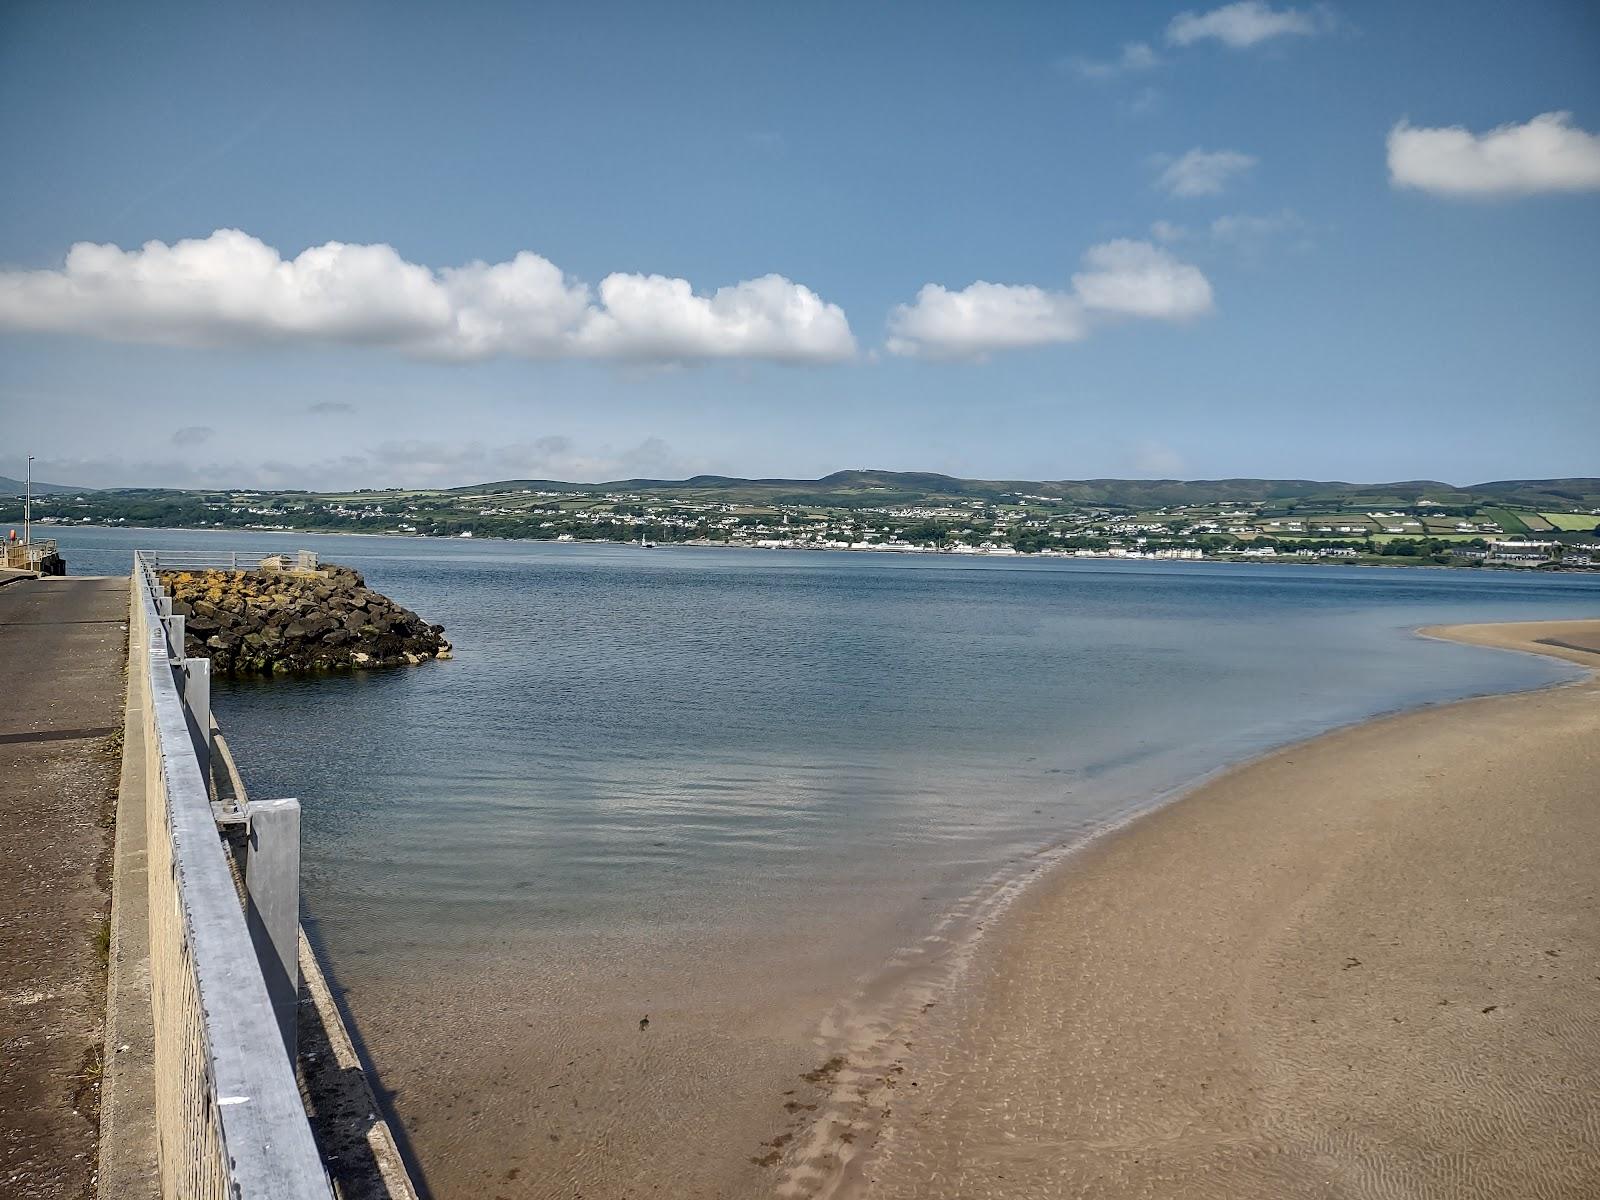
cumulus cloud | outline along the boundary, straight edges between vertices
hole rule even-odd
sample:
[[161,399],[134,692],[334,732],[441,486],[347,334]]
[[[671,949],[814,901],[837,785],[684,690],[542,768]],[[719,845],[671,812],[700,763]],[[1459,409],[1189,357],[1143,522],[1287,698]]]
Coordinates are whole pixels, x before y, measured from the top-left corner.
[[1158,164],[1165,164],[1157,181],[1159,186],[1176,196],[1190,197],[1220,194],[1234,177],[1248,170],[1259,162],[1254,156],[1231,150],[1209,151],[1196,147],[1174,160],[1164,158],[1156,160]]
[[1181,321],[1205,314],[1213,308],[1212,287],[1197,267],[1180,262],[1165,250],[1144,241],[1117,240],[1092,247],[1084,256],[1084,269],[1072,276],[1070,291],[979,281],[957,291],[935,284],[924,285],[912,303],[897,306],[890,314],[887,350],[901,356],[982,359],[993,351],[1075,342],[1087,337],[1098,325],[1117,319],[1136,318]]
[[275,249],[236,229],[169,245],[154,240],[131,252],[113,245],[75,244],[61,270],[0,270],[0,330],[75,334],[111,340],[201,346],[328,343],[388,348],[421,357],[470,362],[498,356],[659,361],[753,359],[792,363],[837,362],[853,357],[856,346],[843,310],[776,273],[697,295],[687,280],[652,275],[613,273],[592,290],[537,254],[525,250],[506,262],[435,269],[405,261],[391,246],[330,242],[285,260]]
[[1064,67],[1081,78],[1091,80],[1104,80],[1128,73],[1148,70],[1158,66],[1161,60],[1146,42],[1130,42],[1123,45],[1118,56],[1110,60],[1097,60],[1074,56],[1061,61]]
[[[1332,31],[1338,24],[1332,9],[1322,3],[1306,10],[1290,8],[1276,10],[1262,0],[1242,0],[1203,12],[1186,11],[1172,18],[1164,32],[1168,46],[1182,49],[1210,39],[1233,49],[1244,49],[1284,36],[1311,36]],[[1056,60],[1056,67],[1088,80],[1101,81],[1162,66],[1165,60],[1145,41],[1125,42],[1116,56],[1104,60],[1075,55]],[[1147,91],[1132,112],[1148,111],[1159,100],[1155,93]]]
[[1092,247],[1083,258],[1088,270],[1072,275],[1073,290],[1085,308],[1093,312],[1144,318],[1181,321],[1210,312],[1214,303],[1210,284],[1198,268],[1182,262],[1163,249],[1143,241],[1120,239]]
[[1087,335],[1087,323],[1083,305],[1074,294],[1050,291],[1033,285],[1010,285],[978,281],[956,292],[934,283],[923,286],[912,304],[896,306],[889,317],[890,336],[886,344],[891,353],[908,356],[920,354],[937,358],[981,357],[992,351],[1077,341]]
[[1402,120],[1393,127],[1386,141],[1391,184],[1449,196],[1489,197],[1600,190],[1600,137],[1573,125],[1570,112],[1550,112],[1535,117],[1524,124],[1505,124],[1480,135],[1461,127],[1421,128]]
[[1321,6],[1310,10],[1287,9],[1275,10],[1262,0],[1242,0],[1203,13],[1183,12],[1174,17],[1166,29],[1166,39],[1173,45],[1188,46],[1204,40],[1214,40],[1234,49],[1243,49],[1271,39],[1286,36],[1311,36],[1329,31],[1334,23],[1331,10]]

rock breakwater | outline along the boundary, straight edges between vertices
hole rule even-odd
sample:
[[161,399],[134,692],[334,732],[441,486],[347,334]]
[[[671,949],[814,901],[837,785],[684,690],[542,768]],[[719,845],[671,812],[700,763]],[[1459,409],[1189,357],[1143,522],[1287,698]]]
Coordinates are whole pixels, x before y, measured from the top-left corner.
[[429,659],[450,657],[451,646],[442,636],[444,626],[427,624],[420,616],[367,587],[361,573],[347,567],[324,563],[319,570],[303,572],[269,568],[253,571],[163,571],[159,576],[173,598],[173,612],[185,616],[186,655],[210,658],[214,675],[268,675],[368,669],[418,664]]

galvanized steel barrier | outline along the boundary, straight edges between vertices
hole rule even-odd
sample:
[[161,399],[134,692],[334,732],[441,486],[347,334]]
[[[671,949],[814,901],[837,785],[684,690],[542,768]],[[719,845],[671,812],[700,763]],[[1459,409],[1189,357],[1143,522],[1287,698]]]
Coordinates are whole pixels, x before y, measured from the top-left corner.
[[270,563],[270,570],[286,570],[298,572],[314,572],[318,570],[318,557],[315,552],[300,550],[292,558],[286,554],[272,554],[260,559],[249,555],[242,556],[236,551],[190,551],[163,550],[140,552],[155,571],[223,571],[234,572],[254,570]]
[[29,542],[0,541],[0,567],[24,570],[36,570],[44,559],[55,556],[58,552],[57,542],[53,539],[36,539]]
[[[167,551],[144,551],[140,552],[146,562],[156,571],[170,570],[185,571],[214,570],[237,571],[241,570],[240,557],[236,551]],[[251,564],[246,558],[246,569]]]
[[331,1200],[332,1192],[315,1144],[263,968],[214,821],[207,778],[210,731],[208,661],[184,658],[183,617],[171,615],[171,602],[162,592],[150,554],[135,555],[132,633],[147,660],[144,724],[147,749],[148,863],[158,1156],[163,1200]]

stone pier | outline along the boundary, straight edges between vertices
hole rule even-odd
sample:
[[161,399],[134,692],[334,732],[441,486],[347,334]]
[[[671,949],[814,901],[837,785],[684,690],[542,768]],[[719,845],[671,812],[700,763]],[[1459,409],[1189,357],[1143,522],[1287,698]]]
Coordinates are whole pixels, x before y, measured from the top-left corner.
[[0,928],[0,1194],[22,1200],[92,1196],[97,1165],[110,881],[111,826],[120,766],[129,582],[124,578],[26,578],[0,586]]

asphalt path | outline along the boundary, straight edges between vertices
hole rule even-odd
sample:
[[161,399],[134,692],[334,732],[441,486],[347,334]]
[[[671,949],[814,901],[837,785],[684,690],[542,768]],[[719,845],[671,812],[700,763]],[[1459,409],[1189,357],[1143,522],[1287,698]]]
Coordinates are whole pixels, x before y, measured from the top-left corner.
[[28,579],[0,586],[0,1065],[0,1195],[21,1199],[93,1196],[97,1161],[99,1083],[105,1002],[105,941],[109,906],[111,819],[119,775],[129,594],[126,577]]

